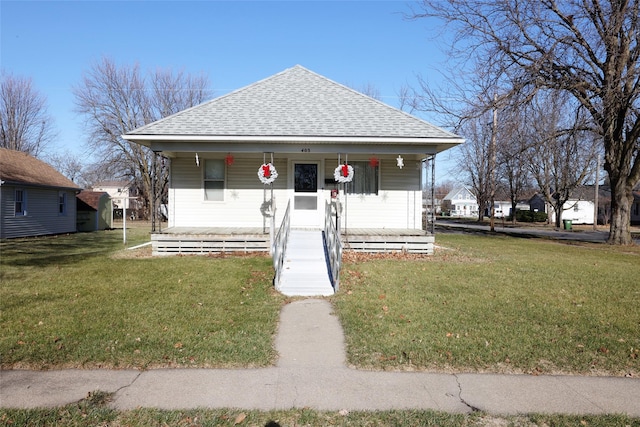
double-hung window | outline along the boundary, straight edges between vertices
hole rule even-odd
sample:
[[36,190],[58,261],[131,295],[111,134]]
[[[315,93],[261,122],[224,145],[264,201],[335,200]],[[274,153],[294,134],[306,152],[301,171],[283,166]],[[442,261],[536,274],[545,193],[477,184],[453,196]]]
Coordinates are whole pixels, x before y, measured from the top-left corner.
[[58,192],[59,208],[59,215],[66,215],[67,209],[67,193],[63,191]]
[[225,164],[223,159],[205,159],[204,178],[204,184],[205,200],[210,201],[224,201],[225,175]]
[[377,195],[379,188],[379,166],[373,166],[367,161],[356,161],[348,163],[353,167],[354,171],[353,179],[346,187],[346,192],[349,194]]
[[15,216],[25,216],[27,213],[27,207],[26,203],[27,201],[27,197],[26,190],[20,189],[16,189],[14,193],[14,210]]

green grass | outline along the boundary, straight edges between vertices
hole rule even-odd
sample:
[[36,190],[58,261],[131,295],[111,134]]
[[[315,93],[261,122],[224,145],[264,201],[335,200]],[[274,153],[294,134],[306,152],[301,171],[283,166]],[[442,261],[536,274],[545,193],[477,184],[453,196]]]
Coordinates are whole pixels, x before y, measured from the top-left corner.
[[212,426],[328,426],[438,426],[442,427],[487,426],[580,426],[584,425],[594,427],[623,426],[636,427],[640,426],[640,419],[621,415],[590,415],[586,416],[564,415],[543,415],[537,414],[497,417],[478,412],[470,414],[449,414],[435,411],[415,410],[382,411],[370,412],[359,411],[347,412],[319,411],[308,409],[298,409],[274,411],[246,411],[235,409],[171,411],[152,409],[139,409],[128,411],[116,411],[108,407],[109,396],[98,392],[78,403],[59,408],[19,410],[15,409],[0,409],[0,421],[1,425],[30,426],[127,426],[131,427],[162,426],[183,426],[187,427]]
[[431,258],[391,257],[373,260],[366,257],[347,257],[343,266],[340,293],[333,298],[346,335],[349,363],[362,368],[450,371],[463,372],[510,372],[540,374],[561,373],[623,376],[640,374],[640,248],[587,244],[569,244],[539,239],[447,234],[438,234],[436,243],[443,247]]
[[[40,369],[70,367],[141,368],[183,366],[216,367],[264,366],[272,364],[276,356],[272,343],[283,298],[273,291],[271,282],[272,274],[270,258],[263,256],[218,258],[206,257],[141,257],[139,252],[148,253],[148,248],[132,252],[123,250],[121,230],[74,235],[5,241],[1,243],[0,323],[3,331],[0,341],[0,367],[5,368],[31,368]],[[131,245],[148,240],[148,231],[132,229],[128,232]]]
[[[363,368],[420,370],[639,375],[640,321],[640,248],[467,235],[438,234],[437,244],[445,247],[429,258],[404,256],[373,258],[350,254],[344,261],[341,292],[332,298],[346,333],[350,363]],[[264,256],[151,258],[147,247],[133,252],[123,250],[121,230],[0,242],[0,364],[2,368],[118,367],[149,368],[163,366],[219,367],[265,366],[274,362],[273,338],[280,309],[287,299],[272,291],[270,259]],[[618,415],[584,416],[530,414],[514,417],[495,417],[480,412],[466,415],[414,410],[342,413],[297,409],[270,412],[233,410],[162,411],[153,409],[115,411],[108,406],[110,395],[98,391],[77,404],[47,409],[0,409],[0,425],[42,426],[147,425],[193,426],[276,425],[403,426],[535,426],[640,426],[640,419]],[[148,228],[129,228],[129,246],[148,241]]]

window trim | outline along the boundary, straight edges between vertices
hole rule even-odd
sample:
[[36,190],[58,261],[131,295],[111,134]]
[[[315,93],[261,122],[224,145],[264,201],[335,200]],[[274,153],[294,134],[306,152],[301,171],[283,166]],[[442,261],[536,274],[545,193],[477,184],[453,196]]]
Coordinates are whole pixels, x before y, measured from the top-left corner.
[[380,161],[377,166],[373,167],[368,161],[364,160],[357,160],[349,162],[352,167],[354,167],[354,181],[357,177],[355,175],[356,171],[354,166],[363,166],[366,168],[374,168],[375,172],[375,192],[364,192],[354,191],[352,182],[347,184],[346,194],[352,195],[363,196],[379,196],[380,192],[381,163]]
[[[16,188],[14,191],[14,217],[22,217],[27,216],[27,193],[26,189]],[[18,194],[20,194],[20,200],[18,200]],[[18,210],[18,204],[20,204],[20,210]]]
[[[225,198],[227,179],[227,168],[224,159],[212,158],[203,160],[204,166],[202,172],[202,179],[203,201],[210,203],[217,203],[224,202]],[[219,200],[208,200],[207,195],[206,182],[222,182],[222,198]],[[222,179],[206,178],[207,162],[211,161],[220,162],[223,168],[223,175]]]
[[58,194],[58,215],[61,216],[66,216],[67,214],[67,200],[68,202],[67,193],[64,191],[59,191]]

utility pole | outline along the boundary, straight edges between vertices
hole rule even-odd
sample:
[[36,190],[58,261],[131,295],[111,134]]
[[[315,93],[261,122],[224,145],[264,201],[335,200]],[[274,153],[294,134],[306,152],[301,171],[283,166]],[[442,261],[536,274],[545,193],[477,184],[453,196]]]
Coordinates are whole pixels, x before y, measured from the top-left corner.
[[495,232],[495,200],[496,184],[495,180],[496,158],[496,152],[497,118],[497,94],[494,94],[493,107],[493,114],[492,133],[489,150],[489,169],[490,213],[490,231]]
[[599,179],[600,165],[600,156],[598,153],[597,158],[596,177],[595,181],[594,208],[594,217],[593,230],[596,231],[597,229],[598,212],[599,198],[599,183],[600,177]]

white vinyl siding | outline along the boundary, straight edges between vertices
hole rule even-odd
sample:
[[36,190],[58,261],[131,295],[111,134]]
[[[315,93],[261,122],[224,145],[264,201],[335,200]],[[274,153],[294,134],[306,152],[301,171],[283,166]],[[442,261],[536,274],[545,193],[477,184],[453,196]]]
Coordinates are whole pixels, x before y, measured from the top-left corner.
[[[265,201],[271,198],[271,186],[262,184],[258,177],[258,170],[263,162],[262,155],[247,157],[234,156],[234,163],[226,167],[224,197],[223,201],[212,203],[203,199],[203,166],[206,160],[201,157],[200,168],[195,163],[192,156],[172,158],[171,183],[169,193],[169,227],[261,227],[269,225],[270,218],[264,216]],[[342,225],[352,228],[399,228],[422,229],[422,193],[420,189],[420,170],[412,162],[405,159],[405,167],[399,170],[394,157],[380,159],[378,194],[340,194],[346,210]],[[288,158],[276,157],[273,162],[278,172],[278,177],[273,184],[273,191],[276,202],[276,224],[280,223],[289,199],[293,194],[293,190],[287,188],[289,181]],[[324,161],[324,175],[327,179],[319,184],[324,190],[324,200],[330,200],[330,189],[342,188],[333,181],[337,159],[332,157],[308,156],[309,161]],[[369,162],[366,157],[353,161]]]
[[[342,226],[347,229],[352,228],[399,228],[422,229],[422,193],[420,189],[420,169],[415,166],[414,162],[405,159],[405,166],[401,169],[397,167],[395,158],[381,158],[378,168],[380,186],[379,184],[378,194],[342,194],[343,208]],[[333,172],[337,164],[335,161],[327,160],[325,172],[333,178]],[[365,159],[350,159],[348,163],[361,162],[369,162]]]
[[[235,156],[234,163],[226,167],[226,179],[223,200],[213,203],[203,198],[203,165],[207,159],[202,160],[198,168],[191,157],[180,157],[172,159],[171,185],[169,192],[169,227],[263,227],[270,220],[264,216],[264,201],[270,199],[270,186],[263,185],[258,178],[257,172],[262,163],[262,158],[239,158]],[[288,196],[286,191],[287,175],[286,159],[278,159],[273,162],[279,174],[273,185],[277,207],[276,220],[280,221],[286,209]]]

